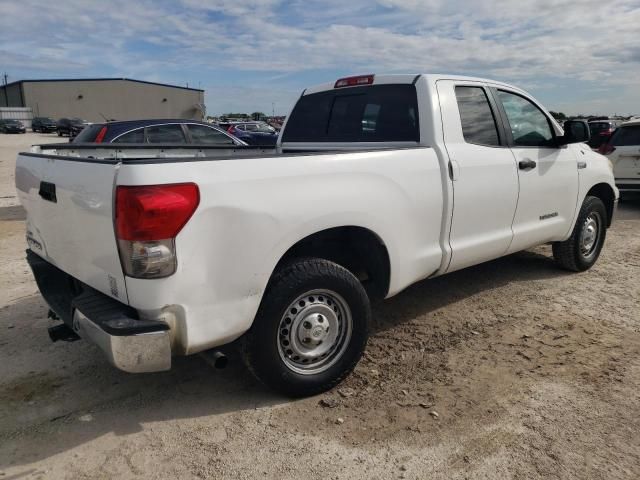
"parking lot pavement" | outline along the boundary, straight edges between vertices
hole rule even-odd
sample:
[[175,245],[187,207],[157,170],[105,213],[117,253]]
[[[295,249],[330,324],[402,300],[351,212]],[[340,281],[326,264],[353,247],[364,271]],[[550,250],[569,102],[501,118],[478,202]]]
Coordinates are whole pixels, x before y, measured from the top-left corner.
[[603,256],[592,270],[577,275],[558,270],[551,261],[549,247],[542,247],[421,283],[374,308],[373,334],[364,359],[340,388],[319,397],[293,401],[272,394],[256,383],[233,354],[228,369],[216,372],[199,356],[175,359],[171,372],[131,376],[111,368],[97,349],[84,342],[51,344],[47,337],[47,311],[24,261],[24,213],[16,202],[12,176],[16,152],[49,136],[28,134],[14,137],[0,135],[0,362],[0,478],[164,478],[373,479],[554,478],[599,479],[640,479],[640,198],[622,202],[615,225],[609,230]]

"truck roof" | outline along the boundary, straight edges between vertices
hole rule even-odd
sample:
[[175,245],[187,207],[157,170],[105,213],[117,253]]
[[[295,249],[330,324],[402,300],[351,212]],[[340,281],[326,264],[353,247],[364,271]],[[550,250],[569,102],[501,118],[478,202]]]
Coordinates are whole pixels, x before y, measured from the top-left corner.
[[[494,80],[478,77],[455,75],[445,74],[414,73],[410,74],[371,74],[350,76],[345,78],[373,76],[373,84],[377,85],[386,84],[409,84],[417,82],[421,78],[425,78],[430,85],[439,80],[460,80],[476,82],[490,83],[496,85],[501,85],[515,90],[522,91],[521,89],[506,83]],[[302,95],[306,95],[331,90],[335,88],[336,81],[333,81],[313,86],[308,88],[303,91]]]

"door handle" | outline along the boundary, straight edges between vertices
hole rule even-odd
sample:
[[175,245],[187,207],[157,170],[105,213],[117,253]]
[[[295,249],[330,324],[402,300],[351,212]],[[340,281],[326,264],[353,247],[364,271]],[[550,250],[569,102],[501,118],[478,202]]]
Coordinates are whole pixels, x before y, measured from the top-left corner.
[[450,159],[448,166],[450,179],[453,181],[457,180],[459,176],[459,166],[455,159]]
[[536,168],[537,164],[536,162],[530,159],[525,159],[518,162],[519,169],[527,171]]
[[55,184],[43,181],[40,181],[39,196],[45,200],[55,203],[57,203],[56,188]]

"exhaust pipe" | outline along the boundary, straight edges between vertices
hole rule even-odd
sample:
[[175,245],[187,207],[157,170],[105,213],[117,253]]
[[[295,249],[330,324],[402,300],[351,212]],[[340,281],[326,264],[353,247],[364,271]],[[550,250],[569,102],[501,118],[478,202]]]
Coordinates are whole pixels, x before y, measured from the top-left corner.
[[213,354],[213,360],[215,368],[220,369],[224,369],[228,364],[228,359],[226,355],[220,351],[215,351]]
[[228,359],[226,355],[222,352],[218,350],[212,352],[202,352],[200,355],[207,363],[217,369],[224,369],[228,364]]
[[50,338],[52,342],[61,341],[65,341],[70,342],[75,341],[81,339],[70,327],[63,323],[58,325],[54,326],[48,328],[48,333]]

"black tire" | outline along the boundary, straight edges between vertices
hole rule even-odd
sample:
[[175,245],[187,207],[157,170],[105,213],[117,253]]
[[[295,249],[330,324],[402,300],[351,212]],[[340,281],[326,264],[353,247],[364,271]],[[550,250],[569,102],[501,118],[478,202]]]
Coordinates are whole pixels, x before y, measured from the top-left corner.
[[[371,313],[369,299],[359,280],[349,271],[337,264],[323,259],[311,258],[295,261],[286,265],[276,272],[270,281],[251,329],[245,335],[241,344],[245,362],[254,375],[267,386],[287,396],[300,397],[317,394],[332,388],[343,380],[353,369],[361,357],[366,346]],[[330,347],[334,350],[317,358],[300,358],[288,348],[295,349],[294,343],[299,343],[298,349],[306,354],[307,345],[301,344],[311,340],[313,352]],[[313,337],[304,338],[299,342],[300,334],[319,335],[315,328],[326,324],[326,331],[320,334],[329,335],[331,321],[336,326],[330,333],[338,338],[328,340],[321,348],[322,340],[315,346]],[[335,317],[309,330],[307,319],[323,321],[318,309],[328,312],[329,318],[336,311]],[[299,300],[299,313],[292,306]],[[302,365],[296,361],[312,363]]]
[[[592,196],[587,196],[584,201],[581,208],[571,236],[566,241],[560,242],[555,242],[552,247],[555,261],[561,267],[567,270],[578,272],[587,270],[593,266],[598,259],[606,237],[607,223],[607,212],[604,204],[600,198]],[[585,229],[587,225],[593,218],[597,222],[596,237],[591,248],[586,248],[590,242],[583,242],[585,239]]]
[[57,135],[58,137],[62,137],[62,133],[61,131],[57,131]]

